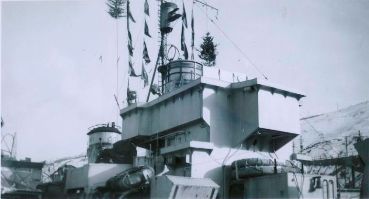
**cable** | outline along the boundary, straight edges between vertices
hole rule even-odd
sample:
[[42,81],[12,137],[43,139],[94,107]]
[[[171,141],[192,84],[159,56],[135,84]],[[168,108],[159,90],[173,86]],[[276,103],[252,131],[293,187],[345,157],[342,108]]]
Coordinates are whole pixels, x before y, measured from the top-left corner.
[[311,123],[307,121],[307,119],[302,120],[309,125],[318,135],[319,137],[320,135],[321,139],[323,139],[324,142],[324,134],[318,131]]
[[[261,71],[257,65],[256,67],[256,65],[246,53],[233,41],[221,28],[218,24],[216,24],[214,20],[210,18],[207,14],[205,14],[206,16],[215,26],[231,43],[249,62],[255,69],[257,72],[261,74],[264,78],[264,79],[268,80],[268,77],[262,72]],[[202,12],[204,13],[204,11],[199,7]]]
[[[301,188],[300,187],[300,186],[297,180],[297,177],[294,171],[293,174],[295,180],[295,184],[300,196],[301,196],[302,199],[303,197],[302,188]],[[303,179],[301,186],[301,187],[303,187],[303,181],[304,181]]]
[[223,161],[226,162],[240,150],[244,147],[243,146],[242,143],[239,148],[235,151],[234,150],[233,154],[231,154],[227,157],[225,157],[227,158]]
[[227,155],[225,156],[222,162],[222,164],[223,166],[225,162],[230,154],[232,150],[232,148],[229,148]]

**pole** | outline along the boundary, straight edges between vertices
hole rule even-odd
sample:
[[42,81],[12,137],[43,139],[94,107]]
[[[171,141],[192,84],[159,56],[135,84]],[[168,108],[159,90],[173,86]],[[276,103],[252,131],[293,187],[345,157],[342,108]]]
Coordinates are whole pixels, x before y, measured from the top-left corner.
[[155,66],[152,77],[148,93],[146,100],[146,102],[148,102],[150,97],[150,93],[151,93],[150,91],[153,84],[154,80],[158,65],[161,57],[163,61],[163,57],[162,57],[164,52],[163,47],[164,33],[162,33],[161,36],[161,42],[158,55],[157,58]]
[[[148,102],[150,97],[152,85],[153,85],[154,80],[156,73],[157,68],[159,64],[160,59],[163,54],[162,55],[163,48],[162,50],[163,46],[164,33],[161,33],[161,35],[159,51],[156,62],[152,77],[148,92],[146,100],[146,102]],[[158,16],[160,19],[161,5],[164,1],[163,0],[159,0],[160,3],[159,8],[159,16]],[[159,26],[160,28],[160,23]]]
[[146,100],[146,102],[148,102],[150,97],[151,90],[151,86],[152,87],[156,72],[160,57],[160,55],[158,55],[157,59],[153,73],[149,89],[148,94]]
[[355,167],[351,166],[351,188],[355,188],[355,183],[356,179],[355,178],[355,173],[354,168]]
[[346,152],[345,150],[346,154],[345,152],[347,158],[348,156],[348,138],[349,137],[345,136],[345,148]]
[[[349,137],[345,136],[345,151],[346,149],[345,153],[346,159],[348,156],[348,139],[347,138]],[[347,170],[348,172],[347,167],[345,164],[344,168],[345,166],[345,170],[344,175],[345,173],[344,180],[345,184],[344,187],[346,187],[347,183]]]
[[[340,198],[340,192],[341,190],[339,186],[338,177],[338,167],[336,162],[335,164],[335,172],[336,170],[335,175],[336,179],[337,193],[338,198]],[[337,157],[339,157],[338,155]]]
[[[118,19],[116,19],[116,100],[118,104],[118,108],[119,106],[119,101],[118,103],[119,99],[118,99],[119,97],[119,93],[118,95],[119,89],[119,61],[118,63],[119,55],[119,43],[118,26]],[[116,122],[119,123],[119,116],[120,110],[119,108],[118,113],[116,118]]]
[[16,133],[15,131],[13,135],[11,134],[7,134],[10,135],[12,137],[12,141],[11,148],[9,150],[10,157],[15,158],[16,158]]

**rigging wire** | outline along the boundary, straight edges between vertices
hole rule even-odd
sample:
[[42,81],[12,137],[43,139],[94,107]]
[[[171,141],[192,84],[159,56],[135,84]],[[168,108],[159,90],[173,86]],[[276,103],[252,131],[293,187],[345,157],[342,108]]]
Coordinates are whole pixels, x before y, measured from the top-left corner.
[[211,21],[220,32],[224,35],[226,39],[228,39],[233,46],[239,51],[244,58],[248,60],[248,61],[254,68],[258,73],[262,75],[264,79],[268,80],[268,78],[260,69],[251,59],[237,44],[233,41],[217,23],[206,14],[208,13],[204,13],[204,11],[198,6],[202,12],[206,15],[207,19]]
[[309,125],[314,131],[314,132],[318,134],[318,135],[322,140],[322,141],[326,140],[324,138],[324,134],[323,133],[318,131],[312,124],[305,119],[303,121]]
[[[117,98],[119,98],[119,36],[118,23],[118,19],[119,18],[115,19],[116,31],[116,61],[115,59],[116,63],[116,94]],[[118,124],[119,120],[119,114],[120,110],[119,108],[117,116],[116,117],[116,121]],[[118,107],[119,107],[119,103],[118,102]],[[118,99],[116,100],[118,101]]]
[[232,156],[234,156],[237,152],[243,148],[243,144],[240,144],[240,147],[235,151],[231,154],[230,153],[228,157],[226,157],[226,159],[222,162],[226,163],[229,159],[230,160]]

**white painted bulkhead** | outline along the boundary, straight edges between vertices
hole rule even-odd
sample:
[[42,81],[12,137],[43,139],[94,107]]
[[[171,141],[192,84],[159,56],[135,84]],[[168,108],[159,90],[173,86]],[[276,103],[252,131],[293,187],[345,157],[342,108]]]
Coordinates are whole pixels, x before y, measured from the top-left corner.
[[112,177],[132,167],[132,165],[128,164],[117,164],[97,163],[99,164],[93,163],[89,163],[79,168],[67,170],[67,175],[65,189],[66,191],[76,189],[83,189],[85,193],[89,193],[94,192],[97,187],[105,186],[106,181]]
[[[134,105],[122,110],[121,114],[123,118],[123,134],[129,135],[122,139],[133,138],[140,135],[156,136],[164,136],[166,144],[159,150],[164,158],[179,156],[185,158],[184,165],[175,168],[174,174],[179,175],[200,178],[210,178],[220,185],[219,194],[221,198],[227,198],[230,179],[229,166],[235,160],[247,158],[270,158],[269,153],[260,151],[276,152],[279,148],[270,147],[276,137],[282,140],[283,146],[300,133],[299,124],[298,101],[303,95],[283,89],[255,79],[237,83],[230,83],[202,78],[190,83],[149,103]],[[199,145],[191,145],[192,141],[199,141]],[[256,147],[247,146],[257,141]],[[278,157],[283,160],[288,157]]]
[[193,89],[177,95],[171,95],[164,98],[155,100],[146,104],[141,107],[139,106],[133,110],[130,110],[123,115],[123,130],[122,139],[128,139],[140,135],[151,135],[162,132],[167,130],[196,120],[201,119],[201,93],[197,90]]
[[96,132],[94,133],[89,135],[89,145],[91,145],[103,143],[112,144],[120,140],[121,140],[121,134],[114,132]]

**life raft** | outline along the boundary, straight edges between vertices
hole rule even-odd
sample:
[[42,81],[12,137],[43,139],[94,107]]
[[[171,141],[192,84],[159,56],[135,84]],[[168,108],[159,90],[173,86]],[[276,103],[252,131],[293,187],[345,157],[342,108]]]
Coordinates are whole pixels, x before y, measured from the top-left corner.
[[244,159],[238,160],[233,162],[231,166],[232,173],[232,177],[236,179],[240,179],[259,176],[275,174],[280,173],[289,173],[287,172],[299,173],[300,169],[297,167],[291,164],[283,164],[279,162],[276,162],[270,159],[250,158],[248,159]]
[[106,188],[111,191],[119,191],[119,192],[128,190],[135,189],[149,185],[150,180],[153,175],[154,175],[154,171],[151,167],[145,166],[138,166],[140,167],[135,167],[122,172],[115,176],[109,179],[106,183]]

